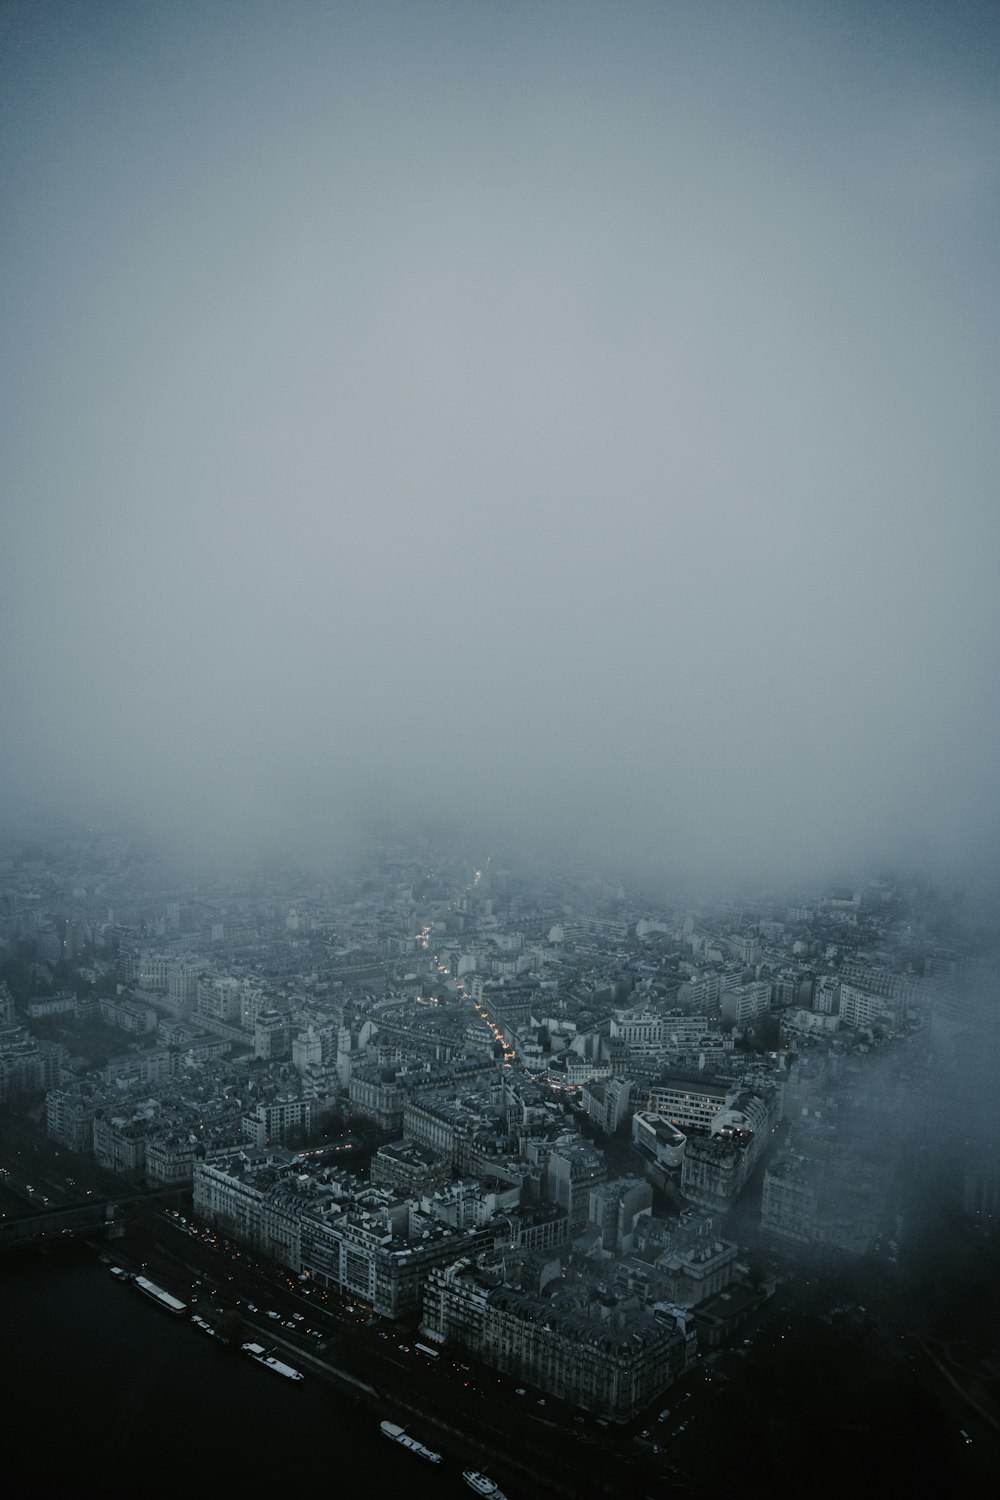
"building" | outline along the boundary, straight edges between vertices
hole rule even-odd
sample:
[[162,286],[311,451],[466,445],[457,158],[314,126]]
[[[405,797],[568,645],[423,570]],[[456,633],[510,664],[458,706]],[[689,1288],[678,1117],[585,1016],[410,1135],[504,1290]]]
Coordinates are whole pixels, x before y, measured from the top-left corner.
[[761,1230],[781,1241],[859,1256],[871,1252],[884,1209],[888,1182],[888,1165],[869,1152],[866,1156],[833,1141],[797,1142],[796,1149],[783,1150],[765,1170],[761,1206]]
[[619,1076],[605,1081],[590,1079],[583,1086],[581,1098],[584,1109],[597,1127],[606,1135],[613,1135],[627,1115],[632,1085],[629,1079]]
[[129,1182],[140,1182],[145,1176],[146,1147],[150,1133],[150,1122],[146,1116],[121,1115],[98,1109],[93,1120],[93,1149],[95,1160],[99,1166],[120,1176]]
[[27,1012],[29,1019],[43,1019],[63,1014],[78,1014],[78,1001],[75,993],[64,992],[54,996],[38,998],[29,1000],[27,1004]]
[[731,1080],[714,1078],[701,1073],[668,1070],[651,1088],[648,1108],[651,1113],[662,1115],[676,1126],[687,1129],[696,1128],[709,1129],[717,1113],[724,1108],[727,1095],[732,1086]]
[[544,1171],[543,1183],[546,1200],[559,1206],[568,1217],[570,1236],[584,1228],[588,1219],[590,1192],[606,1179],[607,1172],[604,1154],[579,1136],[569,1133],[535,1153]]
[[95,1113],[106,1102],[111,1104],[120,1097],[117,1091],[109,1088],[103,1092],[85,1085],[75,1085],[51,1090],[46,1094],[47,1135],[70,1151],[89,1154],[93,1149]]
[[492,1367],[609,1421],[628,1422],[689,1369],[697,1356],[694,1329],[677,1310],[664,1307],[644,1312],[636,1306],[622,1306],[614,1296],[594,1288],[574,1288],[571,1297],[546,1296],[504,1284],[501,1276],[464,1257],[428,1275],[421,1328],[432,1339],[460,1344]]
[[204,1148],[197,1145],[189,1136],[169,1132],[152,1138],[146,1143],[145,1164],[147,1186],[182,1189],[191,1186],[195,1161],[204,1157]]
[[756,1163],[769,1144],[780,1103],[778,1091],[769,1084],[758,1084],[752,1089],[739,1086],[728,1089],[721,1108],[713,1115],[709,1136],[692,1135],[688,1138],[681,1171],[681,1190],[688,1201],[708,1210],[722,1211],[732,1206],[744,1188]]
[[450,1159],[411,1140],[403,1139],[380,1147],[374,1154],[371,1164],[371,1180],[374,1185],[390,1188],[404,1196],[416,1196],[424,1190],[448,1179],[452,1172]]
[[287,1058],[289,1049],[289,1031],[287,1015],[273,1008],[259,1010],[253,1026],[255,1057],[268,1061]]
[[127,996],[115,999],[104,997],[99,1001],[99,1018],[106,1024],[136,1035],[147,1035],[156,1029],[158,1021],[157,1013],[153,1008]]
[[643,1159],[663,1171],[677,1170],[682,1164],[686,1141],[684,1134],[662,1115],[648,1111],[635,1112],[632,1118],[632,1144]]
[[27,1094],[38,1093],[59,1079],[63,1062],[67,1055],[66,1049],[58,1044],[40,1043],[18,1024],[0,1025],[0,1103],[6,1103]]
[[243,1118],[243,1131],[245,1139],[259,1149],[272,1144],[283,1144],[291,1131],[295,1131],[304,1140],[308,1139],[312,1125],[313,1102],[307,1098],[286,1095],[270,1101],[258,1103],[252,1112]]
[[628,1254],[633,1246],[637,1218],[651,1214],[653,1197],[652,1189],[647,1179],[632,1177],[616,1179],[600,1184],[589,1192],[588,1221],[600,1230],[602,1249],[613,1254]]
[[[674,1225],[650,1216],[641,1219],[636,1223],[635,1254],[642,1258],[647,1298],[664,1300],[686,1309],[693,1309],[727,1289],[734,1279],[738,1250],[737,1243],[719,1238],[716,1228],[718,1216],[687,1208]],[[636,1279],[637,1267],[627,1261],[626,1270],[630,1285]]]
[[771,984],[767,981],[759,981],[747,984],[743,984],[722,993],[721,1006],[723,1021],[731,1022],[737,1031],[752,1027],[758,1019],[769,1012],[771,1000]]
[[430,1271],[462,1254],[476,1254],[494,1243],[495,1227],[459,1230],[421,1213],[417,1207],[382,1190],[358,1184],[357,1179],[310,1171],[303,1159],[285,1151],[251,1152],[239,1150],[223,1152],[194,1164],[193,1193],[195,1213],[224,1233],[322,1286],[339,1286],[369,1303],[382,1316],[398,1318],[418,1312],[424,1285]]

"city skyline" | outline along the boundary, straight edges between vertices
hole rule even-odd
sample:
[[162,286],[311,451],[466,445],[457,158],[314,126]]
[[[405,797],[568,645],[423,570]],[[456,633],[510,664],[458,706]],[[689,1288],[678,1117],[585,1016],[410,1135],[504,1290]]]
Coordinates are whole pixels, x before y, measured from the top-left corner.
[[[997,1291],[992,1271],[1000,1201],[996,1164],[996,912],[912,876],[765,892],[665,894],[527,849],[471,859],[466,838],[386,826],[343,862],[185,872],[133,832],[51,821],[0,837],[0,1250],[16,1414],[43,1400],[68,1415],[50,1452],[7,1438],[5,1470],[41,1484],[71,1480],[84,1450],[113,1495],[155,1444],[162,1480],[216,1489],[222,1472],[260,1490],[288,1454],[273,1424],[292,1424],[299,1481],[329,1472],[331,1446],[345,1447],[369,1484],[381,1487],[395,1460],[374,1450],[367,1433],[392,1437],[407,1456],[487,1475],[511,1496],[649,1495],[651,1485],[728,1494],[735,1466],[749,1495],[820,1465],[815,1494],[838,1493],[860,1465],[883,1486],[927,1479],[969,1495],[995,1465]],[[214,1381],[217,1422],[205,1423],[199,1394]],[[51,1308],[68,1323],[59,1339],[48,1335]]]

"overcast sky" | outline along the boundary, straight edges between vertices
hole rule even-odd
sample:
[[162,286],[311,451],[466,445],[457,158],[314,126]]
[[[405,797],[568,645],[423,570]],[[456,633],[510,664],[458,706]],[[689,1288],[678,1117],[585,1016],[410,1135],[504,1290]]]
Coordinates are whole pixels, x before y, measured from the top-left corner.
[[435,3],[48,3],[0,3],[3,387],[0,421],[3,792],[7,805],[118,806],[189,837],[314,837],[358,808],[454,810],[503,827],[567,831],[595,847],[708,871],[983,857],[1000,832],[1000,491],[998,485],[1000,14],[991,4],[907,3]]

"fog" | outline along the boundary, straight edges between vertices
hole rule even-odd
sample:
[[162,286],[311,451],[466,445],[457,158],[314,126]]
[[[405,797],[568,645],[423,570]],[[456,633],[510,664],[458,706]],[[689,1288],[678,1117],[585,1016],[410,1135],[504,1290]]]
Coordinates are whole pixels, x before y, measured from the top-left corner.
[[992,5],[453,3],[34,4],[0,7],[3,126],[2,675],[3,807],[117,808],[189,843],[318,847],[357,817],[447,815],[677,870],[799,872],[888,860],[952,867],[980,864],[998,844],[998,679],[998,16]]

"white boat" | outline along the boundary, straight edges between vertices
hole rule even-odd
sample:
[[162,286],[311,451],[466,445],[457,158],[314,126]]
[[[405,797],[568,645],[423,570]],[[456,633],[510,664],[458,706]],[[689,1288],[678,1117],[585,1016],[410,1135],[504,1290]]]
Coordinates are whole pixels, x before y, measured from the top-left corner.
[[463,1478],[466,1484],[479,1495],[485,1497],[489,1500],[506,1500],[505,1495],[496,1483],[480,1472],[468,1470],[463,1472]]
[[305,1378],[300,1371],[269,1354],[259,1361],[265,1367],[287,1379],[295,1381],[301,1381]]
[[410,1451],[433,1463],[441,1463],[442,1455],[427,1448],[412,1437],[399,1425],[383,1420],[380,1425],[382,1433],[395,1442],[399,1443]]
[[270,1352],[258,1343],[249,1342],[242,1344],[241,1348],[256,1362],[275,1373],[294,1381],[301,1381],[305,1378],[300,1371],[278,1359]]
[[140,1275],[134,1277],[132,1283],[136,1288],[163,1308],[175,1315],[179,1315],[186,1311],[187,1304],[169,1294],[146,1278]]
[[123,1281],[128,1281],[130,1278],[130,1273],[122,1267],[113,1264],[110,1268],[110,1273],[116,1280]]

